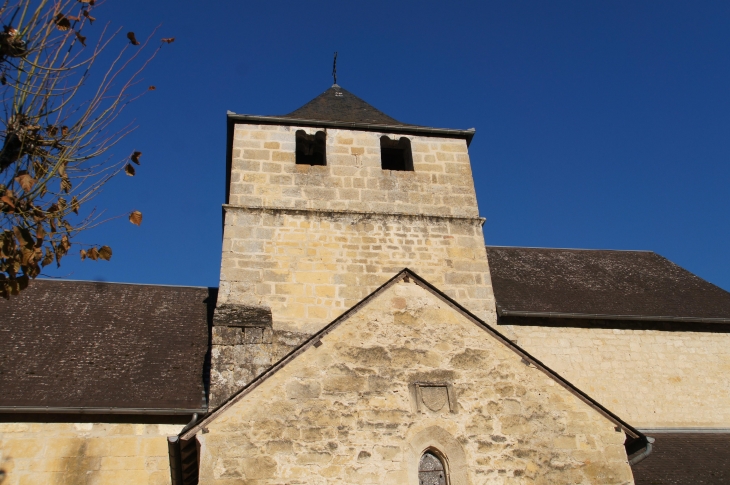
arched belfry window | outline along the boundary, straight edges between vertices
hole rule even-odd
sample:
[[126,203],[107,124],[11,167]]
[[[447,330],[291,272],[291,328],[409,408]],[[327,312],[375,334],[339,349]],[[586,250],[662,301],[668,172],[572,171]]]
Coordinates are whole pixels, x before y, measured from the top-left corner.
[[418,473],[419,481],[419,485],[448,485],[447,474],[443,462],[432,450],[427,450],[422,456],[419,463],[419,469]]
[[296,164],[314,165],[326,166],[326,133],[323,131],[318,131],[313,135],[309,135],[303,130],[297,130],[295,134],[296,142]]

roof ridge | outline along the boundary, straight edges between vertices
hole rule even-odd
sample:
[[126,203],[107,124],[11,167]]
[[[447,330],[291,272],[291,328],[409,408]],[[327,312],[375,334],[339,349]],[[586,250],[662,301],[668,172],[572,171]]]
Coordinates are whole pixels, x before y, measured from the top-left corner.
[[143,286],[166,287],[185,288],[208,289],[216,289],[219,287],[204,286],[184,285],[162,284],[144,283],[122,282],[101,281],[93,280],[81,280],[61,278],[38,278],[33,281],[52,282],[69,282],[90,283],[101,284],[120,285]]
[[607,249],[585,248],[575,248],[553,247],[527,246],[519,246],[497,245],[485,245],[485,247],[490,248],[503,248],[526,249],[548,249],[555,250],[578,251],[601,251],[624,252],[642,252],[658,254],[654,250],[631,249]]

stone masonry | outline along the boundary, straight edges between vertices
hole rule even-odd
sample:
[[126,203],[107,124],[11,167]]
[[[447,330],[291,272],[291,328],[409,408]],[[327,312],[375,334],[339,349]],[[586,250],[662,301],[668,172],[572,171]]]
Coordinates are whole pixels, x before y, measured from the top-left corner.
[[8,475],[2,485],[79,485],[83,484],[106,485],[130,484],[145,485],[170,485],[169,461],[166,436],[180,432],[184,425],[127,423],[72,423],[16,422],[12,423],[0,423],[0,466]]
[[496,319],[485,246],[465,140],[411,135],[414,171],[394,171],[381,169],[379,138],[383,133],[327,129],[327,166],[295,165],[295,132],[300,129],[313,134],[317,129],[293,126],[236,125],[234,132],[229,205],[225,206],[225,221],[218,310],[214,320],[210,403],[214,407],[280,358],[292,348],[341,314],[405,267],[413,269],[482,318],[493,323]]
[[564,326],[511,325],[510,329],[518,338],[518,343],[546,364],[638,428],[687,427],[728,428],[730,422],[730,333],[721,327],[711,331],[672,331],[653,329],[632,329],[630,324],[623,323],[622,328],[600,328],[606,321],[594,321],[593,325],[575,326],[576,321],[563,322]]
[[634,484],[623,444],[625,434],[616,430],[614,424],[545,373],[521,361],[521,357],[431,292],[411,282],[401,281],[381,292],[327,334],[216,416],[197,437],[201,447],[200,483],[205,485],[242,483],[269,484],[417,484],[418,459],[427,448],[444,456],[451,485],[482,484]]

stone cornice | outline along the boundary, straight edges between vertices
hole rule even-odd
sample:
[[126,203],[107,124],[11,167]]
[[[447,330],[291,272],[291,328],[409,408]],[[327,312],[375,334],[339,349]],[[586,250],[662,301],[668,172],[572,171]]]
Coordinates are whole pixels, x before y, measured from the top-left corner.
[[287,208],[283,207],[242,206],[227,204],[222,204],[225,211],[233,211],[238,210],[245,211],[269,213],[278,213],[304,215],[327,216],[343,216],[378,217],[385,218],[383,217],[439,220],[469,222],[482,226],[486,220],[484,217],[476,217],[434,214],[417,214],[394,212],[372,212],[348,210]]

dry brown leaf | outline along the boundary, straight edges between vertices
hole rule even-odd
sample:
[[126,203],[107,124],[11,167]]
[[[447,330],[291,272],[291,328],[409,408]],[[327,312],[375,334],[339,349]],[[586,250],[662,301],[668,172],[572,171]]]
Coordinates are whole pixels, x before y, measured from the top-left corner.
[[80,207],[80,205],[76,196],[73,196],[71,202],[71,208],[74,213],[77,214]]
[[132,211],[129,216],[129,221],[133,224],[138,226],[141,225],[142,220],[143,216],[141,212],[139,211]]
[[93,21],[97,20],[89,14],[88,10],[84,10],[82,13],[84,16],[85,17],[89,20],[90,24],[93,24]]
[[66,193],[69,193],[72,187],[71,183],[69,179],[65,174],[62,178],[61,183],[61,190]]
[[153,84],[152,86],[149,86],[148,90],[156,90],[156,88]]
[[138,151],[134,151],[130,158],[131,158],[131,161],[138,165],[140,165],[139,157],[140,158],[142,154],[142,152]]
[[12,254],[15,249],[15,240],[11,231],[3,231],[0,235],[0,258],[4,258],[8,257]]
[[2,202],[10,208],[10,211],[14,210],[15,206],[15,202],[14,199],[6,195],[2,195],[4,196],[0,197],[0,201]]
[[34,258],[35,254],[35,250],[31,248],[31,249],[27,248],[23,248],[21,252],[22,256],[21,257],[21,266],[25,267],[31,264]]
[[170,44],[171,43],[175,41],[175,38],[173,37],[171,38],[165,38],[161,39],[162,42]]
[[67,15],[66,18],[71,21],[79,21],[80,19],[79,17],[75,16]]
[[128,163],[125,167],[125,173],[129,176],[133,176],[135,175],[135,171],[134,167],[130,164]]
[[112,249],[108,246],[104,245],[106,246],[102,246],[99,250],[99,258],[102,259],[109,261],[111,259],[112,255]]
[[65,17],[63,13],[58,13],[54,19],[54,22],[57,28],[62,31],[67,31],[69,30],[71,26],[70,22],[67,17]]
[[66,126],[62,126],[61,129],[61,133],[63,137],[67,136],[68,132],[68,127]]
[[134,32],[128,32],[127,37],[130,41],[132,45],[140,45],[140,44],[136,39]]
[[98,260],[99,254],[97,249],[93,247],[87,252],[87,257],[90,259],[95,261]]
[[36,231],[36,237],[38,240],[42,240],[45,237],[46,233],[42,225],[40,224],[38,224]]
[[15,177],[15,180],[21,187],[25,192],[30,192],[35,184],[36,180],[26,173],[25,173]]
[[58,131],[57,127],[50,125],[46,128],[46,129],[50,136],[57,136],[55,135],[59,132]]
[[59,245],[63,250],[65,255],[66,251],[67,252],[71,245],[67,235],[63,235],[59,244]]
[[86,46],[86,37],[81,35],[80,32],[76,32],[76,36],[77,38],[84,47]]
[[23,228],[19,226],[13,227],[13,232],[20,245],[24,246],[28,248],[31,248],[36,244],[30,232],[27,228]]
[[80,251],[80,256],[82,261],[86,259],[87,254],[86,250],[82,249]]

